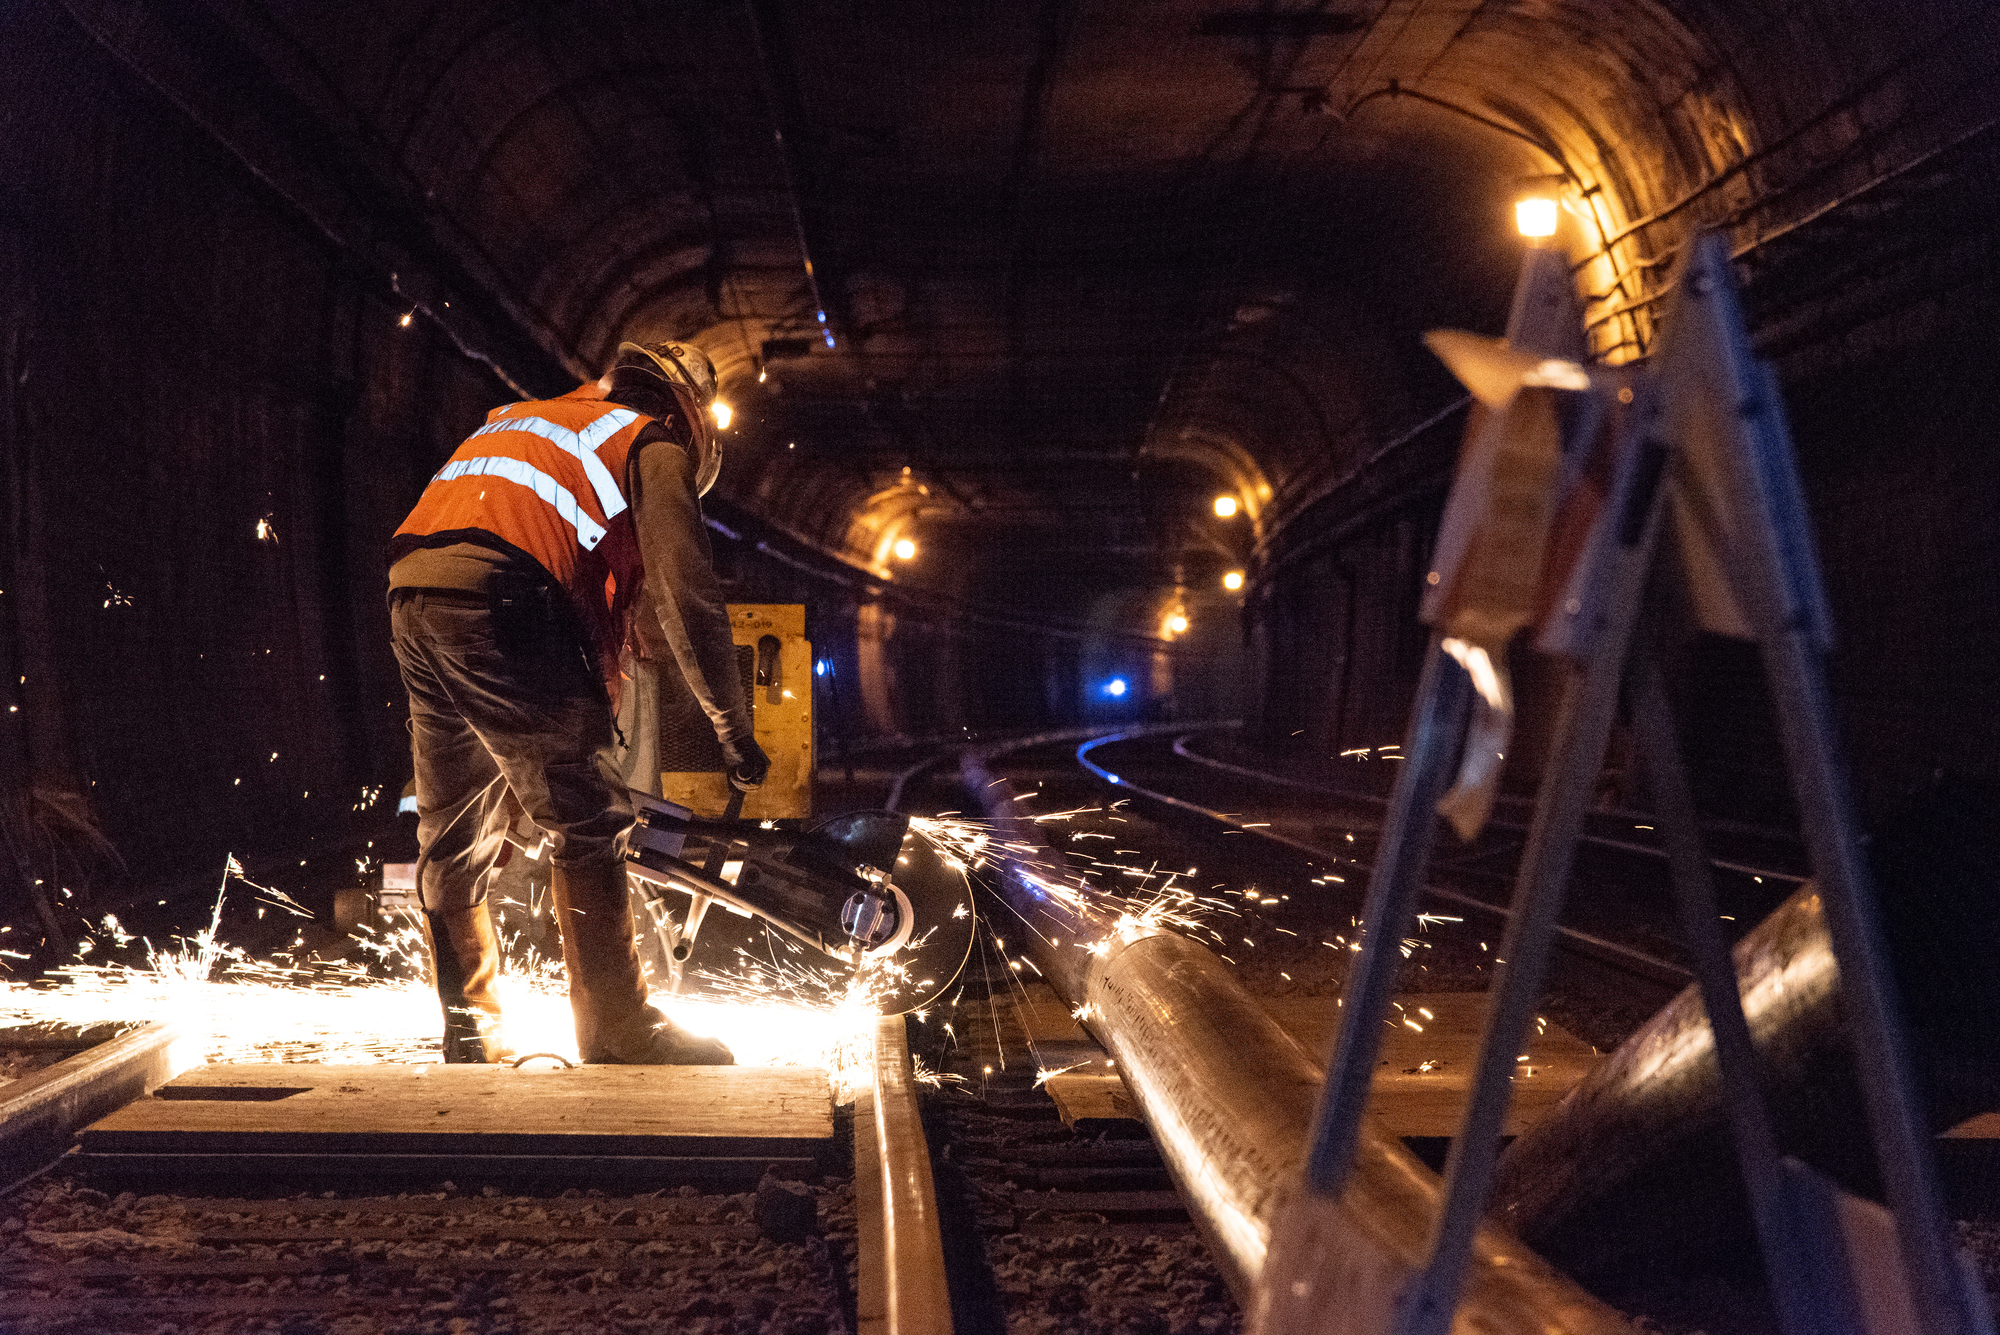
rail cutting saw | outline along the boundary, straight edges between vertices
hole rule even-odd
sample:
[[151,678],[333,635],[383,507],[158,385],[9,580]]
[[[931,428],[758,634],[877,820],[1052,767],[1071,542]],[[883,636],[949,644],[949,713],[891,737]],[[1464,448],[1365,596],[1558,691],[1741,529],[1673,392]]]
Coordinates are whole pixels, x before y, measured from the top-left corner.
[[814,823],[697,818],[686,808],[633,789],[637,821],[626,837],[626,858],[641,952],[657,989],[676,994],[767,967],[782,976],[805,966],[861,978],[883,1014],[897,1014],[928,1006],[959,976],[969,955],[977,923],[974,897],[966,874],[911,828],[909,816],[879,810],[850,813]]

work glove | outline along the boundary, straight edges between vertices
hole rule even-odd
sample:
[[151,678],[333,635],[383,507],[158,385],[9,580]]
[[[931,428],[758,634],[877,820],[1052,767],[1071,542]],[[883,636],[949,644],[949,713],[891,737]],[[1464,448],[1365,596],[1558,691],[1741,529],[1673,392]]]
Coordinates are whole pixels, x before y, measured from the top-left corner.
[[737,739],[723,738],[722,743],[726,770],[730,784],[739,791],[748,792],[761,786],[770,770],[770,759],[753,737],[745,736]]

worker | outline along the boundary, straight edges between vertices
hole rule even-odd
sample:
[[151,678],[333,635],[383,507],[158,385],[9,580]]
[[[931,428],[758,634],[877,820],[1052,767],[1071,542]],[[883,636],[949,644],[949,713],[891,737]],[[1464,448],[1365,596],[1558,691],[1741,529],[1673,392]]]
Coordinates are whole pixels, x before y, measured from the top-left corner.
[[734,1058],[721,1043],[686,1032],[650,1005],[635,945],[620,841],[635,815],[612,758],[619,660],[642,585],[678,668],[715,729],[733,786],[745,792],[762,783],[770,763],[755,739],[698,502],[719,472],[720,448],[708,416],[717,377],[709,357],[691,343],[625,343],[605,377],[559,398],[497,408],[434,476],[390,544],[392,643],[409,697],[419,825],[418,885],[445,1024],[445,1061],[499,1061],[509,1055],[494,987],[500,957],[485,887],[518,811],[551,839],[552,895],[580,1057],[587,1063],[730,1064]]

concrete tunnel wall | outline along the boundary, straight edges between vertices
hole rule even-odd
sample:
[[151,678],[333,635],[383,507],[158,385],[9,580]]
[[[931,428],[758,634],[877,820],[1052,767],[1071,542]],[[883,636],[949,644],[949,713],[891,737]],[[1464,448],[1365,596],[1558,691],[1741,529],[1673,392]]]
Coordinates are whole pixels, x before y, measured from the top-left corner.
[[[1214,593],[1194,641],[1167,649],[1144,639],[1151,607],[1105,604],[1062,628],[955,618],[952,606],[881,600],[865,578],[842,582],[717,535],[717,559],[744,601],[807,601],[829,675],[824,758],[877,738],[1041,727],[1093,718],[1247,712],[1257,740],[1313,758],[1398,739],[1424,638],[1411,617],[1459,430],[1449,413],[1414,433],[1454,392],[1413,341],[1432,322],[1497,331],[1512,271],[1503,200],[1523,174],[1565,170],[1594,231],[1571,236],[1600,352],[1642,355],[1673,252],[1698,225],[1723,225],[1738,242],[1760,342],[1781,367],[1841,632],[1835,680],[1864,796],[1884,803],[1938,766],[1992,773],[2000,750],[1993,691],[2000,654],[2000,482],[1989,465],[1994,383],[1995,19],[1980,5],[1466,5],[1412,13],[1363,49],[1374,83],[1344,114],[1381,156],[1408,155],[1450,225],[1385,220],[1382,251],[1316,275],[1270,274],[1269,299],[1247,303],[1213,362],[1178,380],[1140,470],[1189,470],[1258,499],[1240,551],[1252,572],[1239,641]],[[97,43],[53,0],[0,13],[0,107],[0,408],[8,540],[0,555],[0,771],[7,878],[75,888],[207,882],[225,850],[337,855],[354,806],[391,798],[406,771],[401,706],[381,602],[381,544],[468,423],[511,395],[428,318],[399,324],[409,306]],[[1685,646],[1690,742],[1710,809],[1753,819],[1784,818],[1760,687],[1740,647],[1703,641]],[[695,321],[702,271],[685,237],[657,236],[647,252],[665,287],[591,270],[640,220],[597,216],[539,302],[593,356],[626,330]],[[758,440],[738,459],[736,505],[838,551],[867,490]],[[423,160],[497,161],[532,148],[522,126],[473,152],[410,90],[405,143]],[[1402,97],[1388,81],[1421,71],[1459,110]],[[400,69],[389,83],[430,95],[450,71]],[[1114,674],[1148,686],[1116,700],[1098,689]],[[1253,666],[1241,698],[1230,689],[1240,647]],[[523,267],[555,218],[521,233]],[[459,201],[474,214],[506,211],[498,196]]]
[[[1996,407],[1995,162],[1996,27],[1991,10],[1973,5],[1507,7],[1478,13],[1443,62],[1458,101],[1548,144],[1541,170],[1565,170],[1593,196],[1590,221],[1565,223],[1597,351],[1620,361],[1645,352],[1675,253],[1699,227],[1723,227],[1737,253],[1754,336],[1780,373],[1840,638],[1832,667],[1846,742],[1865,806],[1880,811],[1939,769],[1991,775],[2000,763],[2000,724],[1992,707],[2000,642],[2000,497],[1991,465]],[[1409,435],[1367,464],[1340,458],[1294,491],[1308,499],[1277,517],[1260,548],[1246,620],[1260,679],[1253,720],[1259,741],[1329,768],[1339,750],[1400,740],[1424,642],[1412,619],[1463,414]],[[1709,814],[1765,824],[1789,820],[1777,743],[1754,653],[1747,645],[1703,638],[1678,645],[1674,671],[1701,798]],[[1510,768],[1509,786],[1531,790],[1547,724],[1528,716]],[[1355,113],[1431,118],[1445,129],[1464,115],[1391,97]],[[1426,52],[1421,32],[1380,53],[1387,78]],[[1528,706],[1553,707],[1548,673],[1525,661]],[[1644,800],[1628,781],[1616,795]]]
[[[253,866],[295,856],[345,868],[409,774],[405,700],[388,646],[383,547],[433,471],[488,409],[514,395],[396,295],[90,37],[58,3],[29,3],[0,9],[0,108],[0,503],[8,541],[0,549],[0,874],[9,908],[26,917],[26,885],[40,879],[80,911],[142,889],[167,894],[213,886],[230,851]],[[825,760],[892,738],[1035,730],[1087,718],[1127,719],[1173,707],[1149,696],[1156,647],[1107,623],[1103,632],[952,620],[951,609],[895,604],[869,616],[877,595],[857,572],[811,573],[716,531],[716,562],[735,600],[807,603],[810,633],[830,670],[817,701]],[[859,685],[864,639],[878,675],[872,712]],[[1136,687],[1121,700],[1101,695],[1102,679],[1123,673]],[[823,504],[809,475],[791,486]],[[788,517],[810,532],[803,504]]]

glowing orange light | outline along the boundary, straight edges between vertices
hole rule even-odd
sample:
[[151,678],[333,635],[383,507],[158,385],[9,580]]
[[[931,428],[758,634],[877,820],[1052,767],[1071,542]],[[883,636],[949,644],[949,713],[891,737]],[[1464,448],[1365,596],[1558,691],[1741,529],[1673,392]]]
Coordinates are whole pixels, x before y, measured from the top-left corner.
[[909,538],[897,539],[891,550],[897,559],[906,561],[912,559],[916,555],[917,549],[916,544]]
[[1224,494],[1216,497],[1213,503],[1214,512],[1217,516],[1225,519],[1235,516],[1239,508],[1239,502],[1234,495]]
[[1558,219],[1558,204],[1554,198],[1545,196],[1531,196],[1517,201],[1515,207],[1517,229],[1522,236],[1531,239],[1541,239],[1555,235]]
[[1222,576],[1222,584],[1225,589],[1233,592],[1242,589],[1244,582],[1244,576],[1242,571],[1231,570]]

